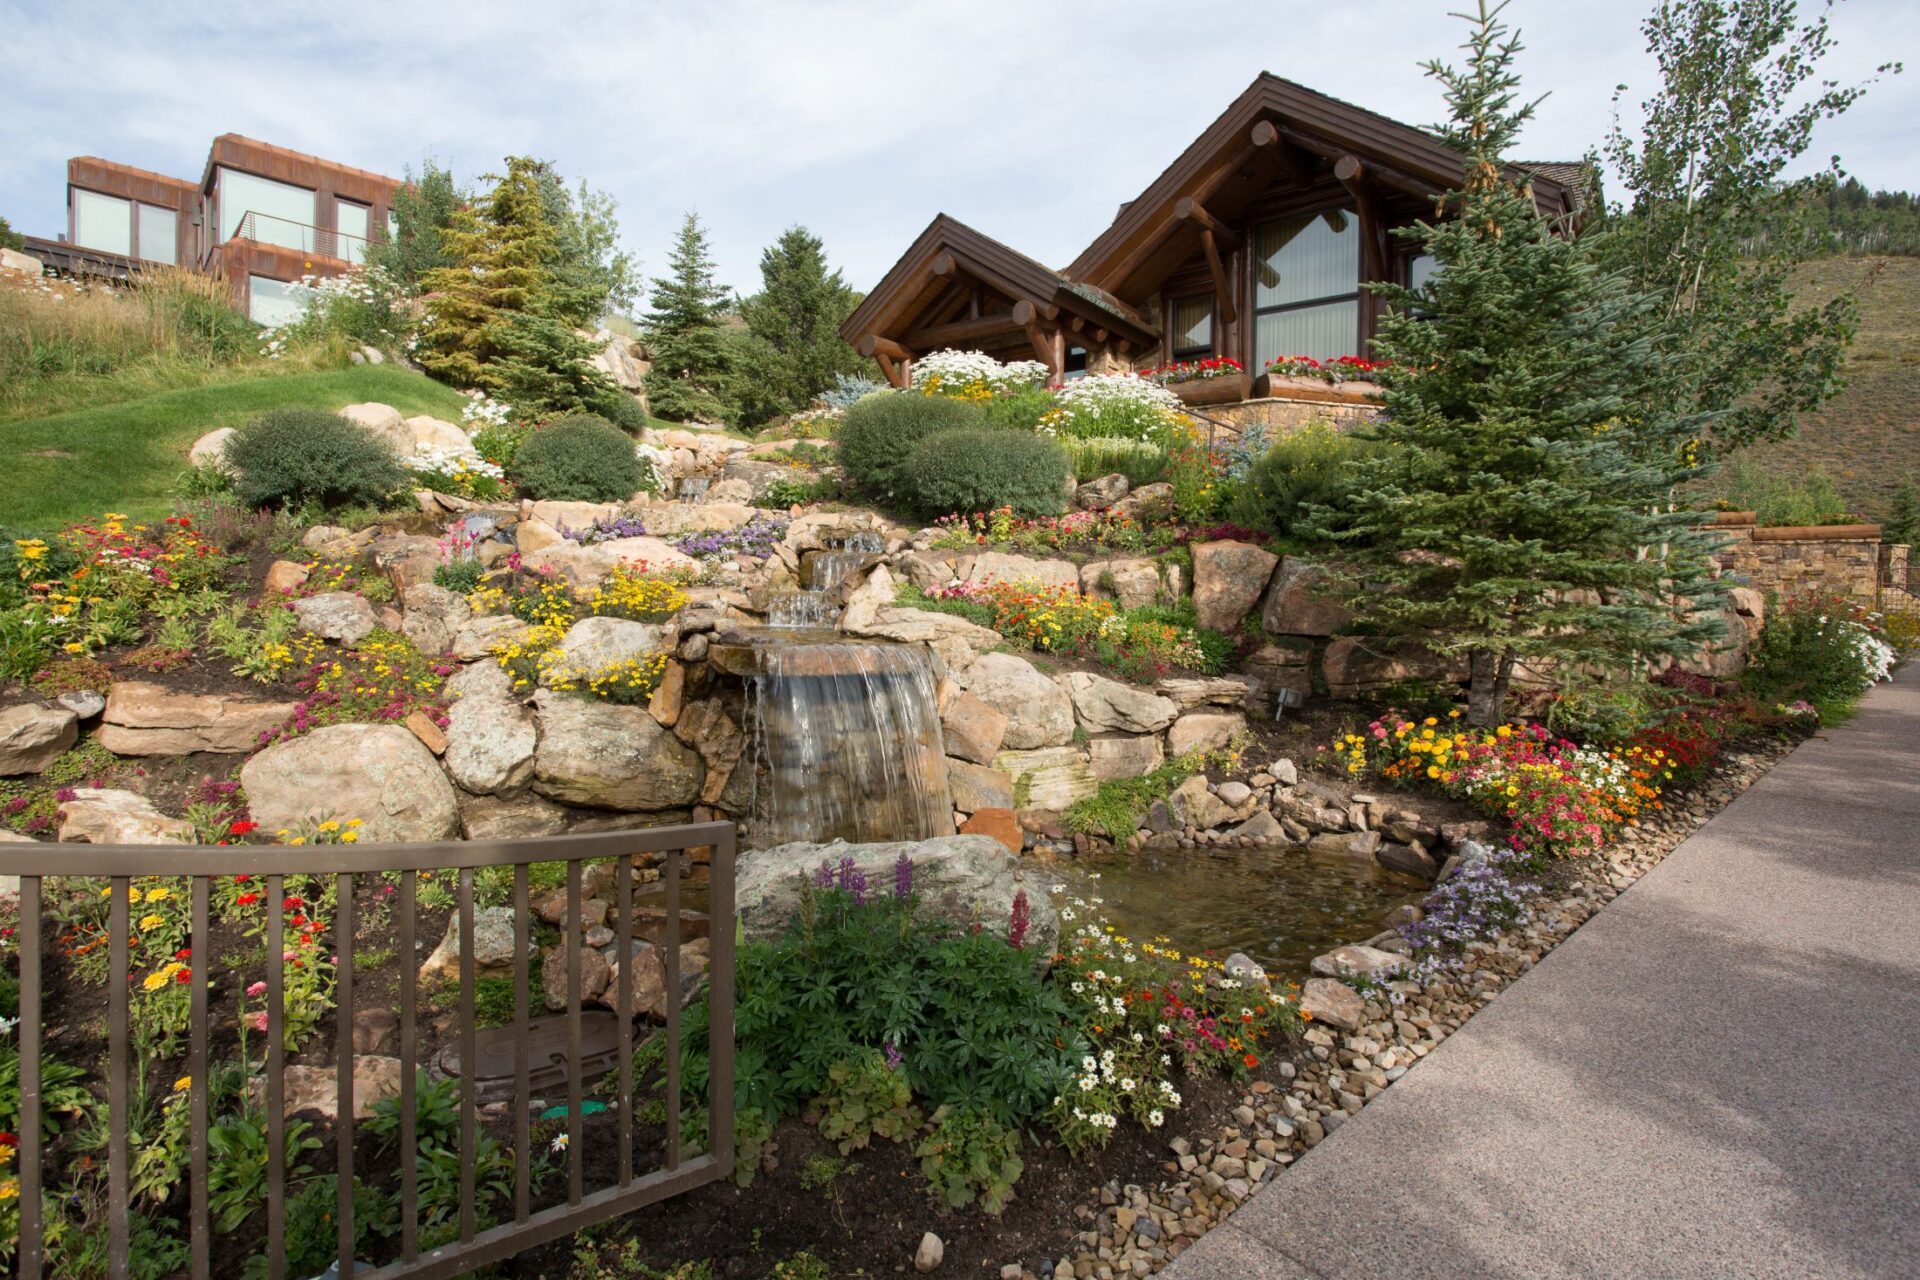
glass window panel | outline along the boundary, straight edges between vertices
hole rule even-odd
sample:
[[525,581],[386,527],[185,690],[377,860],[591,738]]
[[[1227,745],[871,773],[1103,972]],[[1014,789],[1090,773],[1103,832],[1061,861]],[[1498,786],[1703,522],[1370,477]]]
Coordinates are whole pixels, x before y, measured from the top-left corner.
[[1207,295],[1197,295],[1173,300],[1173,353],[1177,356],[1188,356],[1198,353],[1209,353],[1212,348],[1213,299]]
[[1409,287],[1418,290],[1439,273],[1439,267],[1435,258],[1431,254],[1421,253],[1412,258],[1409,265]]
[[173,210],[142,204],[138,206],[138,256],[147,261],[170,265],[177,265],[177,213]]
[[315,221],[316,199],[314,191],[222,167],[219,171],[220,238],[222,243],[237,234],[242,219],[250,212],[256,215],[252,228],[252,238],[256,241],[309,252],[313,252],[312,228]]
[[275,326],[297,319],[305,313],[309,299],[309,291],[297,283],[280,281],[255,275],[249,277],[249,318],[259,324]]
[[336,200],[336,226],[340,243],[336,255],[352,262],[361,263],[365,261],[367,240],[370,233],[370,207],[344,200]]
[[1337,209],[1259,227],[1255,237],[1256,309],[1354,293],[1358,290],[1360,244],[1357,219],[1350,210]]
[[1075,380],[1086,376],[1088,369],[1088,351],[1081,347],[1069,347],[1065,354],[1062,375],[1063,380]]
[[130,256],[132,252],[132,201],[75,188],[72,192],[75,243],[79,246],[108,253]]
[[1358,301],[1344,300],[1333,303],[1259,315],[1256,320],[1256,367],[1261,368],[1277,357],[1299,355],[1321,360],[1358,354]]

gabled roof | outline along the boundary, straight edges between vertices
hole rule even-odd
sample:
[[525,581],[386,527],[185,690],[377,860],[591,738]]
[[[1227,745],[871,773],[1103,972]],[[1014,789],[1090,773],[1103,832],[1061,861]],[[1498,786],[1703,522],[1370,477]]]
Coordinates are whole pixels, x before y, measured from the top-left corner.
[[[1222,167],[1253,153],[1252,129],[1263,122],[1274,125],[1288,141],[1324,156],[1350,154],[1385,168],[1437,194],[1457,187],[1463,174],[1460,154],[1431,132],[1264,72],[1137,197],[1123,205],[1114,221],[1064,270],[1067,276],[1116,288],[1119,282],[1104,278],[1128,240],[1167,220],[1178,199],[1193,195]],[[1573,200],[1553,173],[1535,171],[1535,200],[1548,215],[1573,211]]]
[[924,296],[933,277],[933,262],[942,255],[951,255],[961,269],[1014,299],[1067,308],[1105,325],[1131,331],[1142,337],[1157,338],[1157,328],[1132,308],[1097,287],[1070,280],[1057,271],[944,213],[937,215],[843,323],[838,331],[849,343],[874,330],[881,319],[892,318],[926,300]]

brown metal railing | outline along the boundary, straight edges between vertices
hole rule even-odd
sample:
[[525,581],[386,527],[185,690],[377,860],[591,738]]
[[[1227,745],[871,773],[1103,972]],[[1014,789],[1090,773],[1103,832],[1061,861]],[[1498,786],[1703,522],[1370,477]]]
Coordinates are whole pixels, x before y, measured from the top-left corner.
[[[110,896],[106,1083],[109,1275],[119,1280],[129,1274],[129,957],[132,879],[153,876],[190,880],[191,1006],[187,1058],[190,1152],[185,1209],[192,1277],[209,1277],[214,1236],[209,1215],[211,887],[217,877],[249,876],[264,883],[266,983],[265,1121],[267,1132],[266,1259],[270,1280],[286,1280],[285,964],[287,876],[335,876],[336,1006],[335,1010],[337,1241],[338,1275],[383,1280],[451,1278],[733,1172],[734,826],[727,822],[535,839],[379,845],[264,846],[0,844],[0,875],[19,875],[19,1276],[34,1280],[45,1274],[42,1194],[50,1164],[62,1159],[59,1139],[43,1152],[41,1075],[44,1028],[80,1015],[46,1002],[45,880],[56,877],[105,877]],[[354,877],[380,873],[399,874],[394,912],[400,970],[399,1257],[371,1267],[355,1259]],[[439,1247],[421,1248],[415,1075],[419,1066],[416,919],[420,875],[441,870],[457,873],[460,1174],[457,1241]],[[513,1220],[485,1230],[478,1226],[475,1154],[480,1148],[476,1051],[475,871],[508,867],[513,869],[514,955]],[[565,912],[558,952],[566,961],[567,1172],[564,1199],[536,1210],[531,1182],[530,993],[531,865],[565,863]],[[581,905],[587,866],[611,859],[617,920],[617,1175],[604,1188],[586,1189],[582,1044]],[[659,1166],[636,1176],[634,1041],[635,922],[635,855],[662,854],[664,1135]],[[706,1149],[683,1151],[680,1071],[684,853],[710,850]]]

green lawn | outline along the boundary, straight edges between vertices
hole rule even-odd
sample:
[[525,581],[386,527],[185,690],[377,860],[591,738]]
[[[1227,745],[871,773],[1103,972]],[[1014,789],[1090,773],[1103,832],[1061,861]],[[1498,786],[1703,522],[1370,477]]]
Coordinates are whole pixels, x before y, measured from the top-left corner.
[[48,417],[0,424],[6,466],[0,473],[0,521],[17,530],[43,531],[111,510],[146,519],[170,512],[169,488],[186,466],[187,451],[200,435],[220,427],[238,425],[264,410],[287,406],[334,409],[369,400],[391,404],[407,415],[426,413],[455,422],[467,400],[450,388],[403,368],[387,365],[272,376],[251,376]]

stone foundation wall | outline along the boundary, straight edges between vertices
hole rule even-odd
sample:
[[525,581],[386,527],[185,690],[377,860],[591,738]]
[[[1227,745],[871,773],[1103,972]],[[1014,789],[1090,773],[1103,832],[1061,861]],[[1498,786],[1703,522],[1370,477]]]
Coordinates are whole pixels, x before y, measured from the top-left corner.
[[1343,429],[1373,421],[1379,414],[1377,406],[1275,397],[1243,401],[1238,403],[1203,407],[1199,411],[1214,422],[1216,443],[1237,438],[1249,426],[1262,425],[1270,435],[1283,435],[1299,429],[1317,420],[1326,420]]

